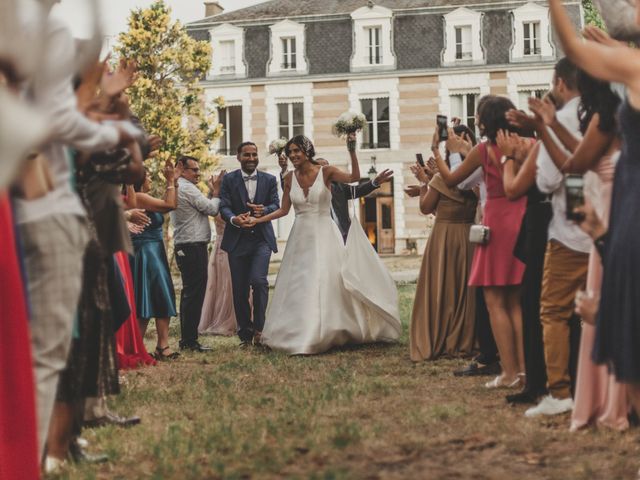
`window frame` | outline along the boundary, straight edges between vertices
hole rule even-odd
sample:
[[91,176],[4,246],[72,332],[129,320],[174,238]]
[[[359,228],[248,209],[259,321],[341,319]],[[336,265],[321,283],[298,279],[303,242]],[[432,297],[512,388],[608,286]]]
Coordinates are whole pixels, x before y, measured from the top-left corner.
[[[366,117],[362,104],[363,101],[372,101],[372,119],[370,123],[367,118],[367,129],[362,132],[362,137],[361,148],[364,150],[383,150],[391,148],[391,113],[390,109],[391,105],[391,100],[390,96],[377,96],[373,97],[369,96],[359,98],[360,110]],[[387,119],[380,121],[378,113],[378,100],[387,100]],[[388,127],[388,139],[386,144],[382,145],[380,143],[380,134],[379,125],[385,123]],[[365,143],[365,131],[370,129],[372,133],[372,141]]]
[[[240,141],[242,141],[244,126],[244,113],[242,103],[235,103],[227,104],[222,108],[217,108],[218,118],[218,122],[224,126],[224,133],[219,142],[218,152],[223,155],[228,156],[232,156],[234,152],[234,147],[232,144],[232,134],[234,131],[231,127],[231,115],[230,108],[240,108]],[[222,121],[221,112],[224,112],[224,121]],[[223,140],[225,144],[223,149]]]
[[[304,100],[300,99],[291,99],[293,100],[279,101],[276,108],[278,137],[279,138],[283,137],[287,139],[293,138],[296,135],[300,134],[305,135],[306,129],[304,104]],[[300,105],[301,110],[302,122],[301,124],[294,123],[294,117],[293,106],[295,105]],[[280,107],[287,104],[287,124],[285,125],[281,123],[280,112]],[[287,135],[282,135],[282,130],[285,126],[287,129]],[[298,133],[295,132],[295,129],[301,127],[302,131]]]
[[288,36],[286,37],[280,37],[282,48],[282,57],[281,70],[286,71],[293,71],[297,70],[297,53],[296,36]]

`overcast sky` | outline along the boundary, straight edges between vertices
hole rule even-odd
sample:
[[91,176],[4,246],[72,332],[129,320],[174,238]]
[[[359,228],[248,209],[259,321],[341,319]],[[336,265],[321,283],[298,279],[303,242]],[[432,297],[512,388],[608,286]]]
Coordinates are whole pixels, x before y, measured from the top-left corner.
[[[101,17],[105,35],[114,36],[126,29],[126,22],[131,9],[150,5],[153,0],[99,0],[101,7]],[[72,29],[75,36],[80,37],[86,37],[90,31],[89,22],[87,21],[88,11],[86,0],[62,0],[54,9],[55,14],[65,19]],[[203,0],[164,0],[172,9],[174,17],[184,23],[196,20],[204,17],[204,7]],[[261,3],[266,0],[219,0],[220,4],[227,12],[255,4]]]

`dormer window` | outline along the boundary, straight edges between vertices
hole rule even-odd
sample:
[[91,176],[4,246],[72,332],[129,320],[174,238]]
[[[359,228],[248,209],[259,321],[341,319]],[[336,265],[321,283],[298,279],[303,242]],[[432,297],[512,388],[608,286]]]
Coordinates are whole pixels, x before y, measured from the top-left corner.
[[443,54],[443,65],[454,65],[459,62],[479,64],[485,63],[485,57],[481,42],[481,25],[482,13],[465,8],[459,8],[443,16],[445,23],[445,48]]
[[469,24],[468,26],[455,27],[456,55],[456,60],[472,60],[472,28]]
[[377,65],[381,64],[382,58],[381,38],[382,32],[382,28],[379,26],[365,28],[367,39],[368,37],[368,54],[367,58],[369,65]]
[[393,14],[392,10],[374,4],[354,10],[351,15],[353,21],[354,45],[351,63],[352,70],[358,71],[374,69],[395,68],[396,60],[392,51],[393,37],[392,22]]
[[540,22],[523,22],[524,46],[524,56],[533,55],[541,55],[540,42]]
[[226,40],[220,42],[218,47],[220,51],[220,73],[224,75],[225,74],[235,74],[236,70],[235,51],[235,40]]
[[297,73],[303,74],[308,72],[308,66],[305,57],[305,28],[304,24],[299,23],[288,20],[284,20],[271,26],[271,60],[268,66],[268,74],[273,75]]
[[222,76],[245,77],[247,69],[243,59],[243,29],[229,24],[223,24],[210,30],[210,34],[213,52],[212,67],[209,76],[214,78]]
[[283,70],[296,70],[296,37],[287,37],[281,39],[282,43],[283,58],[282,67]]
[[550,40],[549,12],[547,7],[530,2],[512,11],[514,24],[513,24],[515,40],[511,53],[511,59],[517,61],[524,61],[532,59],[548,58],[550,59],[554,57],[554,52]]

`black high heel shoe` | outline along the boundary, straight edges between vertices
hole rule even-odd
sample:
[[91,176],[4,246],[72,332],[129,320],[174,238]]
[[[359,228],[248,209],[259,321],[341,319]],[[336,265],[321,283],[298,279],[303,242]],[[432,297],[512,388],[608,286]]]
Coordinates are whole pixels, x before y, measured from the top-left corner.
[[179,357],[181,353],[177,352],[173,352],[167,355],[163,353],[171,347],[167,346],[163,348],[157,346],[155,350],[154,357],[157,361],[173,360]]

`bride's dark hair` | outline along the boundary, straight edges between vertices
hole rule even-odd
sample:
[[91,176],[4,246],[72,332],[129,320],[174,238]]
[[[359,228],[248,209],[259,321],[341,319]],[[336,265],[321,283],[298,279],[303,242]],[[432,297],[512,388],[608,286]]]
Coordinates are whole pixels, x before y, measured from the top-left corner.
[[288,158],[290,154],[290,147],[293,143],[295,145],[303,151],[312,164],[319,165],[314,158],[316,154],[314,146],[311,140],[307,137],[303,135],[297,135],[288,141],[284,149],[285,154]]

